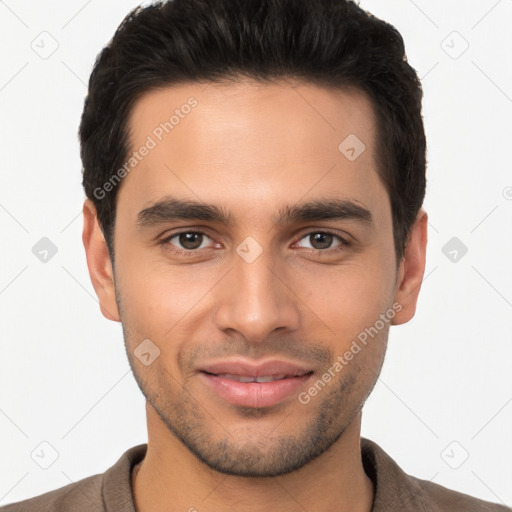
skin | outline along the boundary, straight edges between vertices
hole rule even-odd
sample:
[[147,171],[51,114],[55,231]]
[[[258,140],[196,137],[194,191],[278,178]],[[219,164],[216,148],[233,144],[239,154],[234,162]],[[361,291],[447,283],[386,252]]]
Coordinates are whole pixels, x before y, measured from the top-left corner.
[[[361,410],[377,379],[383,363],[390,324],[403,324],[413,317],[425,267],[428,215],[420,209],[404,257],[397,263],[394,251],[390,199],[376,171],[374,110],[364,94],[355,90],[333,90],[306,84],[262,84],[245,79],[238,83],[176,85],[146,94],[136,102],[129,121],[132,149],[139,148],[156,126],[193,96],[199,103],[119,184],[115,233],[115,273],[91,200],[85,200],[83,237],[89,271],[104,317],[122,323],[128,357],[137,381],[146,398],[148,449],[145,459],[135,470],[131,481],[138,512],[195,510],[371,511],[374,488],[362,465],[360,446]],[[402,308],[356,356],[305,406],[294,395],[269,408],[238,407],[224,400],[205,385],[196,369],[199,364],[236,355],[253,360],[275,358],[307,363],[319,378],[349,347],[358,334],[374,324],[394,303]],[[138,212],[171,193],[173,197],[215,204],[228,211],[236,223],[228,227],[217,222],[176,220],[140,229],[136,223]],[[272,219],[281,207],[310,200],[351,199],[371,211],[374,224],[335,219],[276,225]],[[367,146],[357,160],[349,161],[337,147],[352,132]],[[147,367],[133,355],[137,345],[149,337],[161,354]],[[263,252],[249,264],[235,250],[247,236],[253,236]],[[198,249],[189,249],[179,237],[167,238],[180,229],[206,233]],[[315,243],[314,234],[326,229],[352,242],[344,246],[336,236],[324,246]],[[191,257],[178,254],[175,250],[196,251]]]

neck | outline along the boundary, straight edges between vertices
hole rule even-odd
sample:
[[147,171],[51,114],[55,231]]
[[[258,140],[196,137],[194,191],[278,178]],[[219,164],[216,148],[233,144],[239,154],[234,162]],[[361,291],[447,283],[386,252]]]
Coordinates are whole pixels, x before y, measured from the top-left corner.
[[286,512],[310,510],[321,512],[335,510],[342,512],[371,512],[374,493],[373,483],[364,472],[361,458],[360,437],[361,411],[335,443],[325,452],[309,463],[295,471],[278,477],[244,477],[228,475],[212,470],[187,449],[164,425],[152,407],[147,403],[148,425],[148,448],[144,460],[134,468],[132,475],[132,487],[137,512],[164,512],[206,510],[213,512],[240,509],[249,512],[276,509]]

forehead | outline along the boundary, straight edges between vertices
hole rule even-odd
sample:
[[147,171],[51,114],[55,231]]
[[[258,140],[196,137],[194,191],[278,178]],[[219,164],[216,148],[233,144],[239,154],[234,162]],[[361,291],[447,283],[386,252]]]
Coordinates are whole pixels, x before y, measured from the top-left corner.
[[242,215],[257,208],[267,211],[271,204],[293,204],[301,199],[331,196],[349,197],[365,204],[382,201],[383,187],[377,174],[374,156],[376,130],[374,114],[371,103],[365,94],[354,89],[338,90],[307,84],[278,83],[266,84],[246,80],[241,82],[183,84],[149,92],[137,99],[128,121],[131,148],[129,156],[137,153],[136,161],[132,157],[119,191],[118,204],[123,203],[132,217],[142,208],[167,195],[198,200],[214,204],[220,201],[228,211],[232,208]]
[[[329,153],[338,149],[336,142],[351,134],[357,135],[367,145],[372,146],[375,122],[373,109],[366,94],[354,88],[342,90],[307,84],[283,82],[268,84],[247,79],[240,82],[198,83],[179,85],[151,91],[142,95],[135,104],[128,121],[133,149],[150,134],[158,143],[167,142],[160,139],[179,140],[180,132],[194,131],[196,139],[182,148],[182,153],[193,148],[208,151],[211,157],[234,147],[219,146],[220,141],[237,143],[237,149],[250,142],[265,143],[264,152],[257,148],[245,147],[245,154],[262,155],[254,164],[265,163],[267,155],[279,154],[288,160],[292,155],[285,150],[291,149],[297,160],[304,156],[310,157],[325,150]],[[303,145],[298,144],[307,141],[311,143]]]

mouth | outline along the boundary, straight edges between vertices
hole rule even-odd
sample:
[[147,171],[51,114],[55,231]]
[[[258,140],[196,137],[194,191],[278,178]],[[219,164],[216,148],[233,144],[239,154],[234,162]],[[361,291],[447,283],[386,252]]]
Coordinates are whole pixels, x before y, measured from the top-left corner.
[[259,364],[239,360],[237,361],[226,361],[203,366],[199,371],[199,375],[206,386],[219,398],[236,406],[255,408],[271,407],[297,394],[315,372],[302,365],[281,361],[269,361]]
[[[223,374],[215,374],[207,372],[203,372],[209,375],[217,376],[221,378],[233,380],[238,382],[247,383],[253,382],[264,383],[290,378],[295,378],[303,375],[278,375],[256,376],[248,376],[232,374],[225,373]],[[311,371],[307,374],[312,373]]]

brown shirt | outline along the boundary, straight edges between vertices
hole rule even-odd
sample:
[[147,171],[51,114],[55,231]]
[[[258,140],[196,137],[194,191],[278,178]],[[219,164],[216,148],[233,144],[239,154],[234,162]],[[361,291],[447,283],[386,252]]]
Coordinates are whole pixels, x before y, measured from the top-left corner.
[[[432,482],[415,478],[404,473],[391,457],[375,443],[365,438],[361,438],[362,459],[365,472],[373,482],[375,493],[372,512],[396,512],[400,511],[421,512],[511,512],[511,508],[481,500],[446,488]],[[133,502],[131,483],[132,468],[143,459],[147,448],[147,444],[141,444],[126,451],[115,464],[104,473],[88,477],[79,481],[30,499],[0,507],[1,512],[136,512]]]

